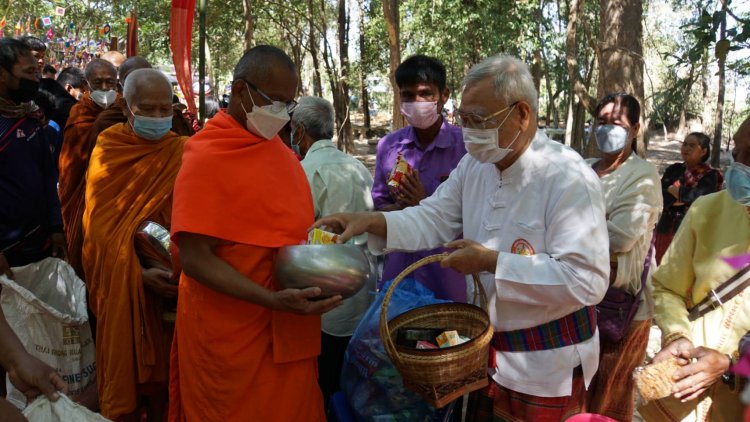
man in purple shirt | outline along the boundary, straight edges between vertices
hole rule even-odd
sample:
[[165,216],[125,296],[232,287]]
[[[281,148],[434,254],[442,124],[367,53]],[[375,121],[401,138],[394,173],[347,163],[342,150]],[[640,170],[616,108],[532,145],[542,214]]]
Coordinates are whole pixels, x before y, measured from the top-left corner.
[[[444,65],[436,59],[422,55],[415,55],[402,62],[396,70],[396,81],[399,87],[401,111],[410,125],[388,134],[379,141],[377,149],[374,183],[372,193],[375,208],[380,211],[393,211],[416,205],[423,199],[431,195],[457,165],[466,152],[461,128],[447,123],[441,113],[449,94],[446,84],[446,73]],[[433,291],[437,297],[466,302],[465,276],[453,270],[441,268],[438,262],[419,268],[411,276]],[[411,253],[393,252],[386,255],[383,274],[378,288],[386,281],[394,278],[405,268],[423,257],[442,252],[443,248]],[[411,165],[414,171],[413,175],[402,178],[400,186],[393,188],[388,185],[388,181],[399,154]]]

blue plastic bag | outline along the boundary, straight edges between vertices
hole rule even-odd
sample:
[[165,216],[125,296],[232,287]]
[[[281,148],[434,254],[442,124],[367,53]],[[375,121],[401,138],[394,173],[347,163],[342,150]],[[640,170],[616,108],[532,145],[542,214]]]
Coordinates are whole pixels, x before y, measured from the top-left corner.
[[[405,388],[400,375],[385,351],[380,335],[379,326],[381,306],[390,281],[385,285],[362,318],[351,339],[345,354],[340,383],[343,392],[358,421],[443,421],[451,414],[452,406],[436,409],[428,404],[415,393]],[[434,293],[413,279],[404,279],[398,286],[391,298],[388,311],[389,320],[409,310],[426,305],[449,302],[435,298]]]

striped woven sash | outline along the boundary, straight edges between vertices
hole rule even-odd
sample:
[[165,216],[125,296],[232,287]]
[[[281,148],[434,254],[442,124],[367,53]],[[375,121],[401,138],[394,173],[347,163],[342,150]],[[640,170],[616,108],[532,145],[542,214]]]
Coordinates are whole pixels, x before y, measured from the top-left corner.
[[494,332],[492,344],[496,351],[521,352],[548,350],[567,346],[583,342],[591,338],[596,328],[596,308],[592,306],[587,306],[563,317],[534,327],[512,331]]

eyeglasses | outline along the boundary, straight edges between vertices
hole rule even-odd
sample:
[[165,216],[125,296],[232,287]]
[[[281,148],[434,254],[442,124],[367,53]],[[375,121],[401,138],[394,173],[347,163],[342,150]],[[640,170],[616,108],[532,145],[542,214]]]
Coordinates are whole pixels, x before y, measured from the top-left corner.
[[251,88],[254,90],[266,100],[271,103],[272,111],[277,112],[281,111],[281,107],[285,107],[287,113],[291,114],[295,110],[298,105],[298,102],[294,100],[287,102],[277,101],[272,99],[252,83],[244,79],[241,79]]
[[496,128],[500,125],[495,117],[519,104],[519,100],[510,105],[486,117],[483,117],[474,113],[466,113],[459,110],[455,110],[456,124],[459,126],[470,128],[485,129],[492,128]]

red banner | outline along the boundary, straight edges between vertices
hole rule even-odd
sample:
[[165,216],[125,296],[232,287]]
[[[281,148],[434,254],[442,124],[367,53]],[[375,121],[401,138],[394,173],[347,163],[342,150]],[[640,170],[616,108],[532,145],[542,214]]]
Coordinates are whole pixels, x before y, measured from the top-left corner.
[[191,50],[192,46],[192,34],[195,6],[195,0],[172,0],[170,35],[170,42],[175,70],[176,78],[187,103],[189,111],[196,116],[198,115],[197,108],[195,104],[192,86]]
[[138,29],[137,13],[134,9],[130,18],[127,22],[127,48],[126,53],[127,57],[137,56],[138,52],[138,35],[137,37]]

